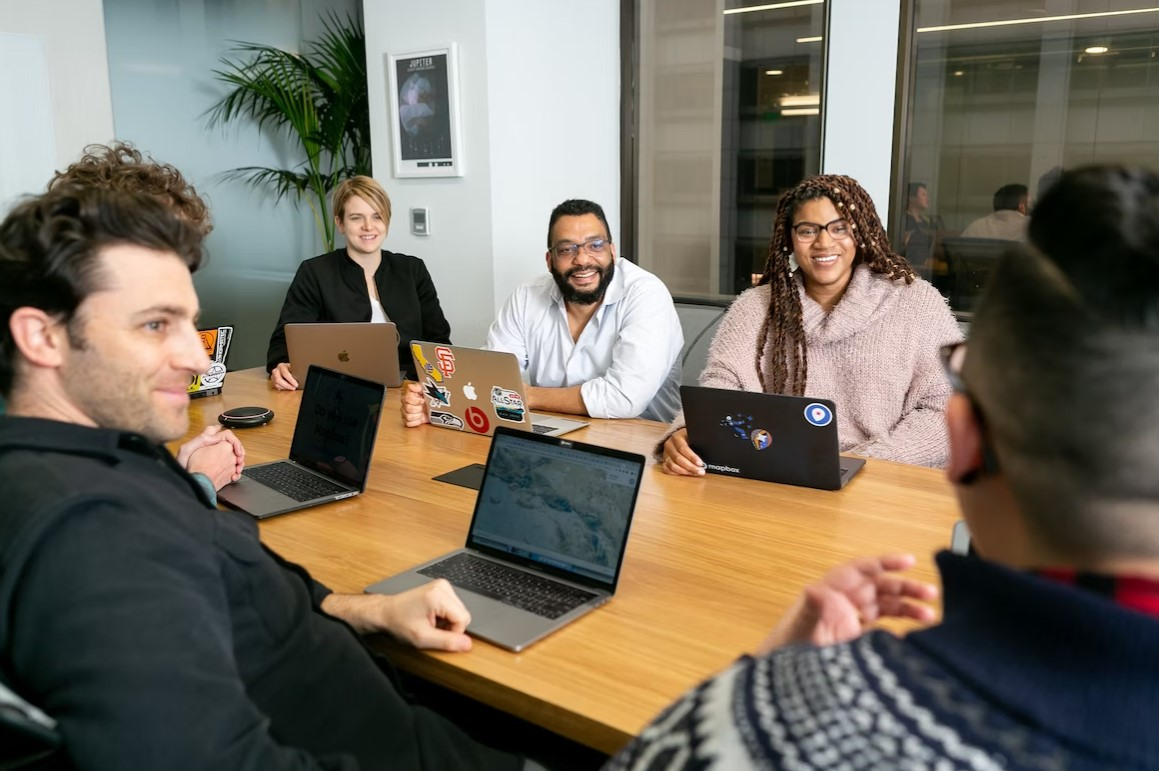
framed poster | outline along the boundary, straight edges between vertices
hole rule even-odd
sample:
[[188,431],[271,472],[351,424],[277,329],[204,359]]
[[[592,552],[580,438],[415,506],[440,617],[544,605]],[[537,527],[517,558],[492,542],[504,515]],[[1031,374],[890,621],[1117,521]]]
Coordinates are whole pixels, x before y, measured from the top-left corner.
[[388,54],[389,96],[393,144],[393,168],[395,177],[426,177],[463,176],[456,46],[452,43],[445,47],[407,53]]

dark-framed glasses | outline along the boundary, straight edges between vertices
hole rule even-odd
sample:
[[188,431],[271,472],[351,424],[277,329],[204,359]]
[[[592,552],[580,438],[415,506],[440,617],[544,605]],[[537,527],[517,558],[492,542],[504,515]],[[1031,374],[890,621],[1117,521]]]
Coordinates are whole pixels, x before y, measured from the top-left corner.
[[847,220],[840,218],[823,225],[810,222],[801,222],[791,226],[794,235],[801,243],[810,243],[816,240],[822,231],[827,232],[831,238],[840,239],[849,237],[851,233],[851,227]]
[[592,255],[602,255],[607,251],[611,243],[608,239],[597,237],[585,241],[579,244],[568,242],[558,244],[551,249],[552,254],[558,259],[574,259],[582,249],[586,253]]
[[981,431],[982,443],[982,465],[958,481],[962,484],[971,484],[983,474],[994,474],[1000,469],[993,447],[990,430],[987,421],[976,400],[971,393],[962,375],[962,370],[966,359],[967,345],[965,340],[941,346],[940,355],[944,370],[953,390],[966,397],[970,404]]

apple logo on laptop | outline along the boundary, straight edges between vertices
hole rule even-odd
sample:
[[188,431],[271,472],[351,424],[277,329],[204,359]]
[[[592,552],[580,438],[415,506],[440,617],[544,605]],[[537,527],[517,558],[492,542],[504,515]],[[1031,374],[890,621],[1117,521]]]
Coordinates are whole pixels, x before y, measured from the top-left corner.
[[344,363],[349,361],[350,357],[346,350],[342,350],[342,351],[338,353],[337,357],[339,361]]
[[469,381],[462,389],[464,395],[467,399],[472,401],[477,400],[477,395],[475,387]]

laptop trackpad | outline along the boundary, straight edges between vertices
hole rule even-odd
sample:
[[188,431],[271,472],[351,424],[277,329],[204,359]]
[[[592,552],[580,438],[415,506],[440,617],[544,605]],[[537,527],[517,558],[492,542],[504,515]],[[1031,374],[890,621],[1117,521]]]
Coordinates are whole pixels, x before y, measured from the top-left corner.
[[434,477],[433,480],[456,485],[475,490],[481,487],[485,466],[481,464],[472,464]]

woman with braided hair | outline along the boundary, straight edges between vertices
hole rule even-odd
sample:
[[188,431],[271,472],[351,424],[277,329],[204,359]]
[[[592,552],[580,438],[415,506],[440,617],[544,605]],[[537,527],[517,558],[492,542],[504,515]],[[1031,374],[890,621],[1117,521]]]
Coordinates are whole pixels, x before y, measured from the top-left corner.
[[[868,194],[854,179],[836,174],[807,178],[783,196],[778,204],[767,265],[758,285],[740,295],[721,321],[699,381],[702,386],[833,399],[839,408],[839,446],[845,452],[935,467],[944,465],[948,451],[944,413],[951,390],[940,365],[939,348],[962,337],[943,297],[889,247],[889,240]],[[657,451],[667,473],[703,475],[705,466],[689,446],[682,413]]]

